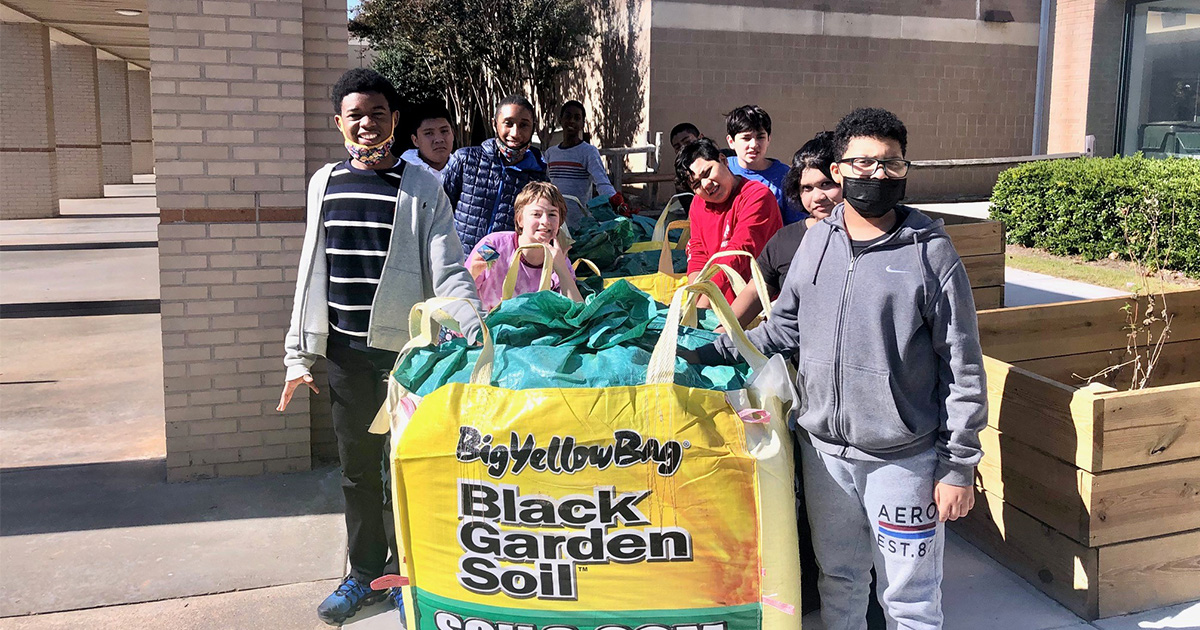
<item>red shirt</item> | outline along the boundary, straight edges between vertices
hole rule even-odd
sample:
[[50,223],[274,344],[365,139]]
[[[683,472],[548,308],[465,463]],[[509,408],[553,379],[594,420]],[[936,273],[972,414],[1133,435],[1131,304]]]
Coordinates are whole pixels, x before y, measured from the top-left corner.
[[[756,257],[760,254],[768,241],[782,226],[781,214],[773,193],[763,184],[737,176],[738,184],[725,202],[718,204],[710,204],[697,195],[693,198],[689,211],[691,235],[687,248],[689,274],[700,271],[712,255],[720,251],[743,250]],[[736,270],[745,280],[750,281],[750,262],[747,257],[726,257],[720,261]],[[731,303],[735,296],[728,280],[722,272],[713,279]]]

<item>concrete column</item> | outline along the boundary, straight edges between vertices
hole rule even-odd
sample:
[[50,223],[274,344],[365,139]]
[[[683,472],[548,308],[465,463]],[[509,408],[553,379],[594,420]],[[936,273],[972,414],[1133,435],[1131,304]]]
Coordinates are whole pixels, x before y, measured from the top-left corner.
[[60,123],[56,128],[55,142],[57,155],[59,192],[61,198],[94,198],[103,196],[103,183],[98,76],[96,51],[95,47],[51,43],[54,103],[54,110]]
[[131,140],[132,170],[133,174],[144,174],[153,172],[154,164],[152,133],[150,75],[148,71],[130,69],[128,73],[130,132]]
[[339,133],[329,133],[332,123],[327,94],[347,65],[346,0],[244,0],[237,2],[151,0],[149,16],[155,169],[160,218],[159,243],[168,480],[306,470],[315,452],[329,454],[327,423],[314,426],[308,393],[299,393],[283,415],[275,411],[284,376],[282,339],[288,325],[304,226],[306,167],[345,157]]
[[1118,93],[1125,0],[1057,0],[1054,21],[1054,38],[1048,118],[1047,149],[1049,153],[1084,151],[1086,135],[1096,136],[1095,155],[1104,156],[1113,155],[1116,123],[1115,115]]
[[49,31],[47,27],[34,23],[2,22],[0,26],[0,109],[0,219],[39,218],[57,216],[58,210],[57,171]]
[[128,79],[127,62],[120,60],[98,60],[99,93],[104,184],[123,184],[132,182],[132,167]]

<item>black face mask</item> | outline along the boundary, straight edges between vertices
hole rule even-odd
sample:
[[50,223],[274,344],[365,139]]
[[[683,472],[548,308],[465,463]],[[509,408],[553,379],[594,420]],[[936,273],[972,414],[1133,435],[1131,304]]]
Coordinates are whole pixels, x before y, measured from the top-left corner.
[[844,177],[842,185],[843,198],[864,218],[877,218],[881,217],[894,208],[905,195],[906,179],[893,179],[889,178],[881,179]]

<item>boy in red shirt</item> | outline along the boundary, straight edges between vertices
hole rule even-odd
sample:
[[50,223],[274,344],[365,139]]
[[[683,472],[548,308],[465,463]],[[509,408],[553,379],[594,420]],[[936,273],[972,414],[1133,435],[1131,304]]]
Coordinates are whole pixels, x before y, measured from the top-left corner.
[[[689,212],[691,236],[687,248],[689,281],[694,281],[711,256],[721,251],[742,250],[757,258],[768,241],[783,225],[775,195],[764,185],[733,174],[715,144],[706,137],[683,146],[676,159],[676,182],[695,193]],[[745,257],[732,257],[720,261],[735,269],[745,280],[750,281],[750,260]],[[731,303],[736,295],[724,274],[718,274],[714,281]],[[707,307],[707,299],[700,297],[700,307]]]

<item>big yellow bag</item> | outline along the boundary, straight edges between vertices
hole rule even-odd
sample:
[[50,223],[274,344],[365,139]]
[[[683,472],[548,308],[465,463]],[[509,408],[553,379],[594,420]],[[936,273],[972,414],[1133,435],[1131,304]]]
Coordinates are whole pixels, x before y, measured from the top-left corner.
[[[800,627],[799,575],[791,447],[785,416],[796,395],[783,357],[764,358],[747,340],[714,284],[704,283],[676,292],[643,385],[632,387],[507,390],[491,386],[492,348],[489,332],[482,330],[484,347],[468,384],[448,384],[418,400],[393,381],[382,417],[391,423],[393,494],[402,572],[411,586],[404,589],[408,629],[418,630],[666,630],[793,630]],[[707,294],[753,372],[745,390],[722,392],[673,385],[677,333],[686,293]],[[410,318],[414,346],[432,342],[449,300],[437,299],[418,305]]]
[[[677,290],[688,285],[687,273],[674,273],[669,242],[660,243],[660,254],[658,273],[620,278],[607,278],[603,281],[605,288],[620,280],[626,280],[661,303],[668,303]],[[724,272],[735,294],[741,292],[746,283],[739,273],[719,261],[724,258],[745,256],[750,259],[751,277],[760,295],[767,295],[767,285],[755,257],[749,253],[737,249],[714,253],[701,269],[696,282],[712,279],[718,271]],[[680,222],[672,222],[668,228],[673,229]]]

